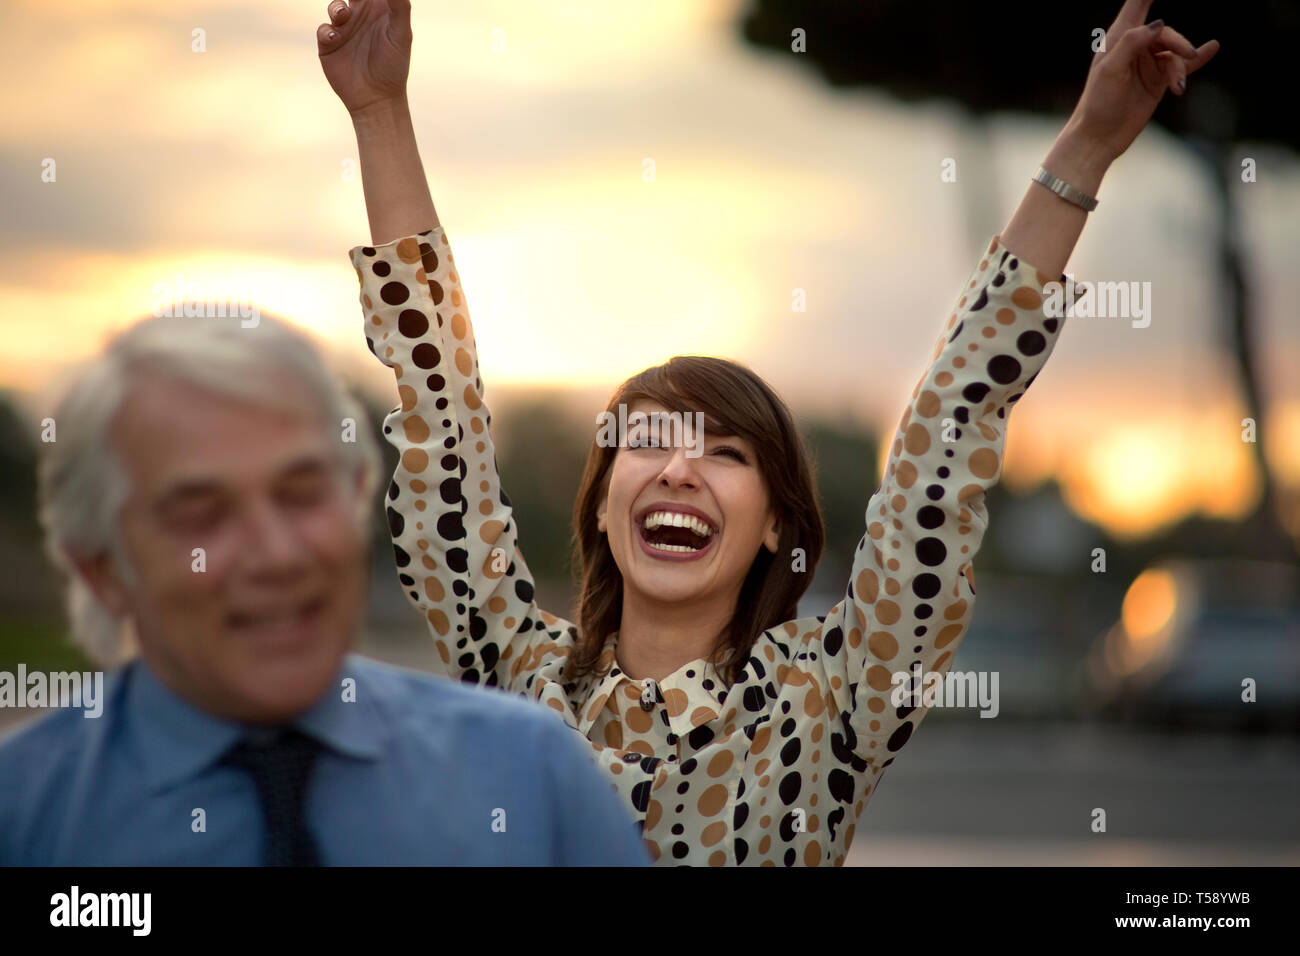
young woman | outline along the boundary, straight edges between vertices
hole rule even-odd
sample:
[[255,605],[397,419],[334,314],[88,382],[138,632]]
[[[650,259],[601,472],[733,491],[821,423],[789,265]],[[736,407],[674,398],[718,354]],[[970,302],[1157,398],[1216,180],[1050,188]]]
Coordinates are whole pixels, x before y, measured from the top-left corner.
[[358,140],[373,245],[353,249],[369,347],[395,373],[401,405],[387,417],[384,432],[402,454],[388,492],[388,511],[400,582],[426,618],[442,669],[464,680],[520,692],[554,709],[591,743],[594,757],[624,797],[657,861],[696,864],[842,864],[857,820],[889,765],[926,713],[893,695],[899,672],[946,673],[971,617],[976,588],[971,564],[987,526],[983,498],[1000,474],[1007,416],[1053,350],[1062,322],[1043,310],[1044,285],[1059,280],[1105,171],[1144,127],[1160,99],[1218,52],[1215,40],[1197,49],[1172,28],[1143,24],[1151,0],[1127,1],[1094,59],[1080,103],[1042,165],[1067,185],[1032,182],[1006,230],[992,238],[962,289],[898,427],[882,483],[867,505],[866,527],[843,598],[823,616],[797,618],[796,606],[822,550],[823,529],[807,457],[786,406],[754,372],[717,358],[678,358],[632,377],[613,396],[606,411],[705,413],[707,426],[700,448],[593,444],[574,510],[582,596],[576,625],[538,608],[508,497],[501,491],[469,313],[446,234],[437,220],[417,151],[405,91],[411,40],[408,0],[335,0],[317,34],[323,70],[352,117]]

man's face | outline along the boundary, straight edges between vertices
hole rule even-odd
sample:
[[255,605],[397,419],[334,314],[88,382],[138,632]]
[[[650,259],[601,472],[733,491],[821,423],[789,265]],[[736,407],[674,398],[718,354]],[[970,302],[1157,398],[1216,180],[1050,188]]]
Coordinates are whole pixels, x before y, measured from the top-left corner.
[[[119,524],[136,579],[127,587],[99,561],[102,598],[134,619],[142,657],[164,684],[199,707],[222,717],[252,723],[281,723],[313,705],[328,688],[358,626],[367,587],[367,540],[354,517],[360,482],[345,479],[328,432],[310,407],[270,411],[166,378],[138,379],[115,422],[114,443],[132,485]],[[293,396],[296,383],[286,379],[282,394]]]

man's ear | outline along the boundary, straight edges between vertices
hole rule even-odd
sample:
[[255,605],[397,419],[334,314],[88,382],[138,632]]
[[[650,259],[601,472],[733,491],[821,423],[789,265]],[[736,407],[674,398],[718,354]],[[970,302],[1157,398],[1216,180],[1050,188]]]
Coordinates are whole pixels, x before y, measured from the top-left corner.
[[130,607],[126,592],[109,555],[105,553],[89,558],[67,555],[82,579],[92,591],[99,602],[107,607],[117,616],[124,617],[129,614]]

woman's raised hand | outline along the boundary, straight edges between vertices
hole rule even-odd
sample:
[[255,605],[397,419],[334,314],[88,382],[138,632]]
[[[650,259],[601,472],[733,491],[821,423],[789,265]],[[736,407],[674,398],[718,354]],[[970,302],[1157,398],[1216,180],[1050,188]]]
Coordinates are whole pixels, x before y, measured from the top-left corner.
[[328,6],[329,23],[319,25],[317,32],[319,58],[326,78],[349,112],[354,115],[376,104],[402,99],[405,95],[411,52],[410,0],[334,0]]
[[1217,40],[1211,40],[1196,48],[1182,34],[1158,20],[1151,24],[1145,22],[1153,0],[1127,0],[1106,34],[1104,49],[1095,53],[1082,95],[1071,121],[1112,160],[1124,152],[1146,125],[1167,90],[1181,96],[1186,90],[1186,77],[1208,63],[1221,48]]

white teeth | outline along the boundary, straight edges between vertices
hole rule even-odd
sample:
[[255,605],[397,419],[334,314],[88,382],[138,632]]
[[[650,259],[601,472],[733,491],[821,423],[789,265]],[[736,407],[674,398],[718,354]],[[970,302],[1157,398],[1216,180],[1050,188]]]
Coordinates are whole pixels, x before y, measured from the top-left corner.
[[665,545],[649,543],[652,548],[659,550],[677,552],[694,552],[701,549],[695,548],[689,546],[675,545]]
[[708,538],[714,533],[712,528],[705,522],[696,516],[666,511],[658,511],[647,515],[644,520],[644,528],[650,531],[662,526],[688,528],[701,537]]

